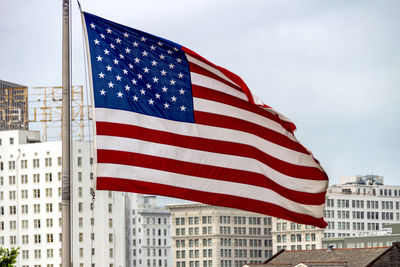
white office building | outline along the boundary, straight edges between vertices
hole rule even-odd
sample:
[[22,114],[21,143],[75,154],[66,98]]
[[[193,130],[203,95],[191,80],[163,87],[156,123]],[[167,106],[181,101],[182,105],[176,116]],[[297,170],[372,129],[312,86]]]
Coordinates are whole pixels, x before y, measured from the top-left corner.
[[127,266],[156,267],[172,267],[171,254],[170,215],[170,211],[164,207],[157,205],[155,196],[144,196],[140,194],[126,194],[126,219],[127,255]]
[[172,229],[173,267],[241,267],[247,263],[261,263],[272,254],[271,225],[271,217],[245,211],[207,205],[195,203],[189,204],[166,205],[171,211]]
[[283,249],[288,250],[301,250],[322,249],[322,242],[323,234],[324,230],[317,227],[308,225],[300,224],[277,218],[273,217],[272,222],[272,231],[273,253],[274,254]]
[[322,248],[322,240],[324,237],[325,243],[329,243],[329,238],[357,237],[382,234],[382,231],[385,226],[395,223],[400,223],[400,186],[396,186],[384,185],[384,180],[383,176],[371,175],[357,175],[353,176],[341,177],[341,185],[333,185],[328,188],[327,193],[324,213],[324,217],[328,225],[325,230],[309,226],[296,224],[285,220],[277,219],[273,219],[273,229],[272,234],[273,238],[274,252],[275,253],[282,249],[292,250]]
[[324,217],[328,224],[324,234],[327,237],[341,237],[366,235],[377,232],[382,230],[384,225],[400,222],[400,186],[384,185],[384,177],[375,175],[366,175],[364,176],[358,175],[356,176],[342,177],[342,184],[328,187]]
[[[61,141],[41,143],[39,139],[39,131],[0,131],[0,246],[7,247],[20,247],[20,253],[17,260],[17,267],[58,267],[61,263]],[[73,266],[96,266],[119,267],[126,266],[125,223],[124,211],[121,212],[120,207],[124,207],[124,193],[101,191],[96,191],[96,200],[93,206],[91,195],[94,185],[92,166],[91,142],[73,142],[72,159],[72,228],[73,241],[72,248]]]

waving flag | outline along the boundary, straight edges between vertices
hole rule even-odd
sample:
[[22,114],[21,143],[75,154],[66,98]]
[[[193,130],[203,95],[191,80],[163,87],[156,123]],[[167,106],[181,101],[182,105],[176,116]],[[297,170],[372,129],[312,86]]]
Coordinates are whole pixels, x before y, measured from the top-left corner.
[[254,97],[240,77],[208,61],[191,50],[171,41],[97,17],[84,12],[85,28],[89,50],[89,60],[95,105],[97,168],[97,189],[156,194],[201,202],[214,205],[236,208],[274,216],[301,223],[325,227],[326,223],[322,217],[328,180],[327,175],[312,154],[297,141],[293,133],[295,126],[289,120]]

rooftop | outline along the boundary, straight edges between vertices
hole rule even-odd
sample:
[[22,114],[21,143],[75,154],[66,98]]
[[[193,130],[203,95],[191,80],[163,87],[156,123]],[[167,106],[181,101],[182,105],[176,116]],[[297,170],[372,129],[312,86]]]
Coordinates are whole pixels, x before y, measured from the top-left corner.
[[264,266],[267,267],[274,266],[278,267],[291,266],[340,266],[351,267],[368,266],[387,252],[391,250],[394,246],[390,247],[359,248],[345,249],[336,249],[328,250],[324,249],[312,250],[282,250],[262,264],[249,264],[245,266],[258,267]]

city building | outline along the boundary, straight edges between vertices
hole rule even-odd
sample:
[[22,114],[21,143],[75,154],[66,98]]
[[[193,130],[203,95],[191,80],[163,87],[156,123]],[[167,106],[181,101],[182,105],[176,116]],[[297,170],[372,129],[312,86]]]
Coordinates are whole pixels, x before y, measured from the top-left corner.
[[314,226],[300,224],[277,218],[273,217],[272,222],[272,234],[273,252],[274,254],[278,252],[283,249],[286,250],[302,250],[321,249],[321,240],[324,235],[323,234],[324,230]]
[[[17,260],[17,267],[59,267],[61,262],[61,141],[40,143],[40,133],[35,131],[13,130],[0,132],[0,246],[7,247],[20,247],[20,253]],[[95,202],[91,201],[94,185],[91,146],[91,142],[73,142],[72,147],[72,216],[72,253],[74,266],[84,266],[119,267],[126,266],[125,221],[125,213],[121,211],[120,207],[124,207],[124,193],[103,191],[97,191],[95,195]]]
[[292,250],[317,249],[322,247],[322,240],[333,238],[354,237],[379,234],[386,225],[396,223],[400,223],[400,186],[396,186],[384,185],[384,177],[376,175],[357,175],[353,176],[341,177],[341,185],[333,185],[328,188],[324,213],[324,217],[328,225],[325,230],[305,225],[300,226],[289,221],[274,218],[272,234],[274,250],[274,254],[281,249]]
[[370,234],[362,236],[351,236],[332,238],[322,238],[322,247],[326,249],[330,247],[335,248],[354,248],[375,247],[379,247],[390,246],[394,243],[400,241],[400,224],[397,223],[392,225],[387,225],[382,231],[376,232],[374,234]]
[[9,130],[14,130],[18,129],[23,130],[28,130],[28,88],[25,86],[12,83],[0,80],[0,131]]
[[169,210],[164,207],[157,205],[155,196],[144,196],[140,194],[126,194],[125,198],[126,202],[126,217],[127,255],[127,266],[160,267],[172,267],[171,246],[171,237],[170,233],[171,229],[170,218],[171,214]]
[[342,183],[338,185],[329,186],[327,193],[326,204],[324,212],[324,217],[328,225],[324,233],[324,237],[340,237],[364,235],[373,233],[382,230],[385,225],[400,222],[400,186],[384,185],[384,177],[375,175],[356,176],[342,177]]
[[172,228],[172,241],[173,267],[241,267],[247,263],[261,263],[272,255],[271,223],[271,217],[240,210],[195,203],[183,204],[167,205],[171,212]]

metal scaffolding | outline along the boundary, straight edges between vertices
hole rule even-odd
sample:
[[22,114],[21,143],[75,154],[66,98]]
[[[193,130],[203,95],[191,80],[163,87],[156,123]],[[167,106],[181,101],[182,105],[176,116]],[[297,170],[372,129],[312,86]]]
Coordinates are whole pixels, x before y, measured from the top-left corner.
[[[28,100],[29,104],[28,118],[30,129],[35,128],[40,128],[43,141],[61,140],[62,99],[62,89],[61,85],[56,87],[30,87]],[[71,91],[71,118],[72,122],[71,126],[72,130],[72,136],[73,140],[88,141],[90,137],[89,132],[89,127],[92,120],[92,114],[90,105],[85,105],[84,100],[83,86],[72,86]]]

